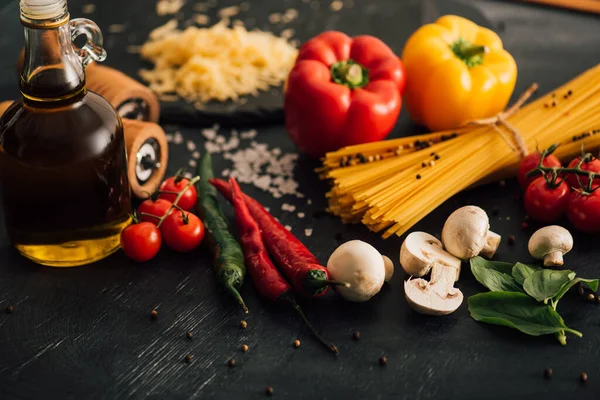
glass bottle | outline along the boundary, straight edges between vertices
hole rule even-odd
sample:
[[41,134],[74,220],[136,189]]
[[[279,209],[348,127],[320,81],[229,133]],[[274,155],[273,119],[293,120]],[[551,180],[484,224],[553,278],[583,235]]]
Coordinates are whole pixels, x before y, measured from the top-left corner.
[[[103,61],[106,57],[99,28],[91,21],[83,19],[70,20],[66,0],[21,0],[21,21],[24,27],[26,47],[24,66],[20,75],[21,99],[16,101],[0,119],[0,178],[7,232],[11,241],[21,254],[37,263],[58,267],[78,266],[102,259],[119,249],[121,230],[131,222],[131,198],[127,172],[127,161],[122,122],[112,106],[103,98],[85,88],[85,66],[93,61]],[[84,34],[87,43],[81,48],[75,47],[74,40]]]

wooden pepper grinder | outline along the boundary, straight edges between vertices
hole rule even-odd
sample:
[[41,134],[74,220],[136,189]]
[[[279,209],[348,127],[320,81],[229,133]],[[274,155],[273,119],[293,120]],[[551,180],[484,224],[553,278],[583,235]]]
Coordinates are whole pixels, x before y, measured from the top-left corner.
[[[123,118],[124,133],[128,157],[128,174],[132,193],[139,198],[145,198],[157,189],[165,175],[168,161],[168,146],[165,133],[161,127],[155,123]],[[13,102],[11,101],[0,102],[0,116],[8,109]]]
[[[118,70],[95,63],[91,63],[85,68],[86,78],[86,87],[90,90],[104,97],[115,109],[122,118],[133,119],[158,123],[160,116],[160,104],[158,98],[150,89]],[[20,55],[17,64],[18,71],[21,71],[24,60],[24,49]]]

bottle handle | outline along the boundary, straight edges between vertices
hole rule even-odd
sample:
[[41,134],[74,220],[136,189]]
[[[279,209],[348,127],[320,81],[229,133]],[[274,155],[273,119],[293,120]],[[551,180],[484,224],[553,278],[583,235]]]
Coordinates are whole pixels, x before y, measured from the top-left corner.
[[[71,34],[71,38],[73,42],[73,48],[80,58],[84,67],[95,61],[100,62],[104,61],[108,55],[103,47],[103,36],[99,27],[91,20],[83,18],[78,18],[70,21]],[[85,35],[87,39],[86,44],[80,48],[75,43],[75,39],[82,35]]]

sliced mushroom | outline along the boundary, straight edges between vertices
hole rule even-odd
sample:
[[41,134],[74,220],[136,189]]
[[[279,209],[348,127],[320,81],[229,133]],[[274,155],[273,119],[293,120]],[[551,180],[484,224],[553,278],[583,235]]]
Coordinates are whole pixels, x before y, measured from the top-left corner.
[[569,252],[573,246],[573,240],[572,236],[568,230],[560,226],[552,225],[537,230],[531,237],[528,244],[528,249],[531,255],[537,259],[543,259],[545,266],[563,266],[563,255]]
[[462,260],[467,260],[476,256],[481,255],[487,258],[493,257],[501,241],[501,236],[489,230],[489,218],[483,209],[475,206],[466,206],[456,210],[449,216],[444,225],[442,232],[442,239],[444,246],[448,252]]
[[[458,278],[460,273],[461,261],[442,249],[442,243],[434,237],[424,232],[413,232],[407,237],[402,245],[400,255],[401,265],[406,272],[412,275],[404,284],[406,298],[410,306],[418,312],[430,315],[446,315],[456,310],[463,301],[463,294],[457,289],[453,287],[454,283]],[[412,276],[423,276],[431,271],[431,281],[423,279],[412,279]]]
[[407,236],[401,247],[400,256],[400,263],[405,272],[412,276],[421,277],[429,273],[436,262],[456,269],[456,281],[460,276],[461,262],[447,252],[443,250],[442,242],[430,234],[423,232],[413,232]]

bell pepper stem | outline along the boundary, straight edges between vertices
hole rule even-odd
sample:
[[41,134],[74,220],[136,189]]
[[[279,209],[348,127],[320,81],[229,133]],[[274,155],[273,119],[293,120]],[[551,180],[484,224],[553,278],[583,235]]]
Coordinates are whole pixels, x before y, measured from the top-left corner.
[[485,54],[489,52],[489,48],[485,46],[477,45],[461,38],[459,38],[450,46],[455,55],[464,62],[470,68],[479,65],[483,62],[483,58]]
[[343,61],[339,61],[331,66],[331,70],[332,80],[336,83],[349,87],[350,89],[361,88],[368,84],[369,80],[369,71],[360,64],[352,60],[347,60]]

